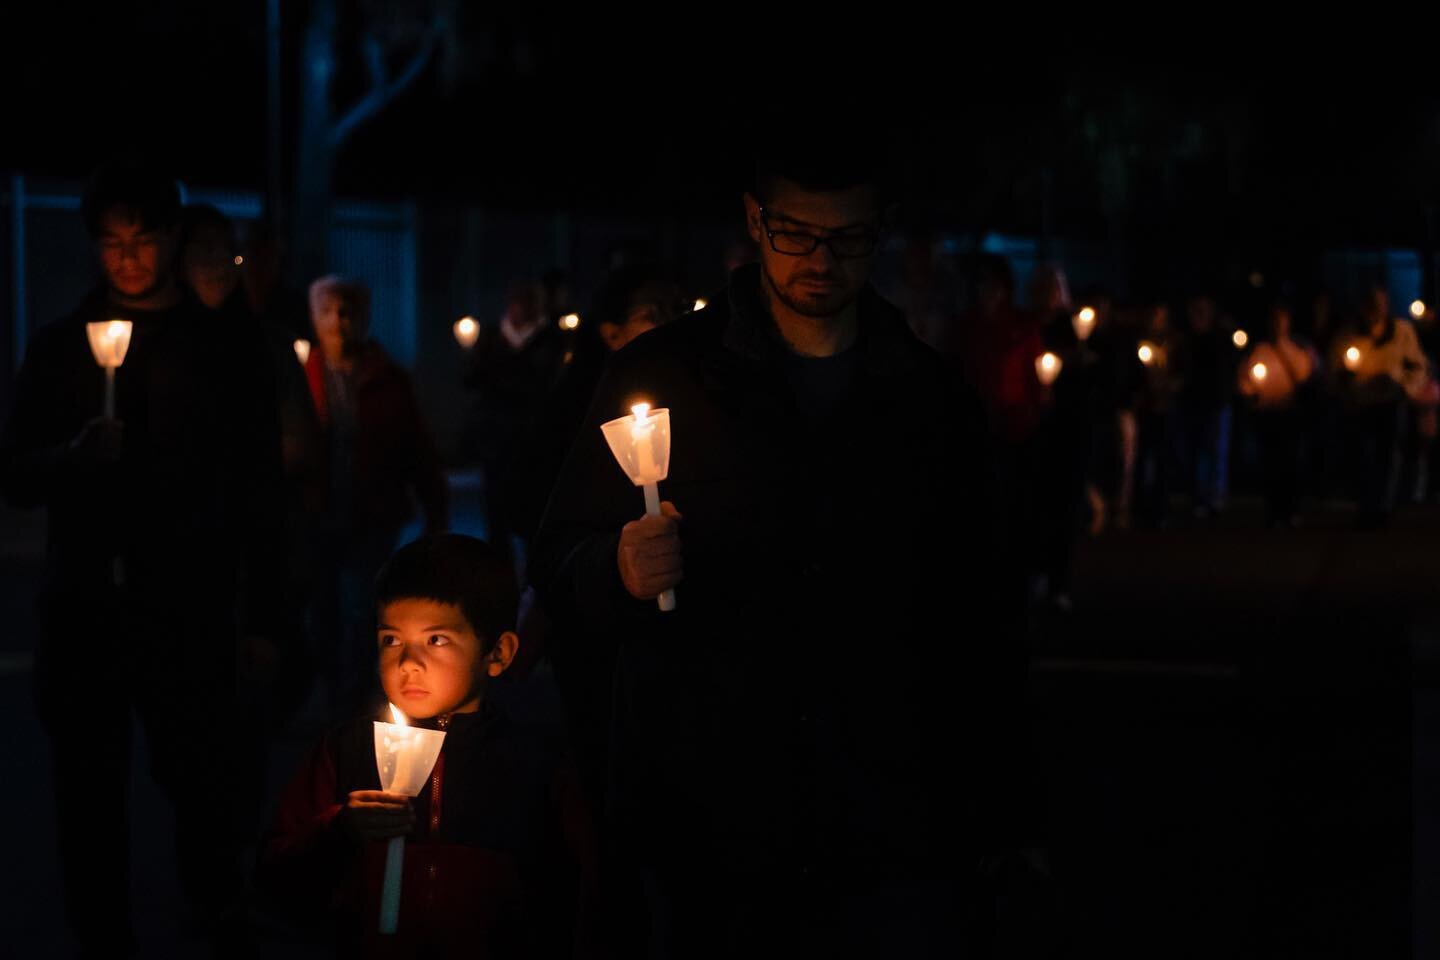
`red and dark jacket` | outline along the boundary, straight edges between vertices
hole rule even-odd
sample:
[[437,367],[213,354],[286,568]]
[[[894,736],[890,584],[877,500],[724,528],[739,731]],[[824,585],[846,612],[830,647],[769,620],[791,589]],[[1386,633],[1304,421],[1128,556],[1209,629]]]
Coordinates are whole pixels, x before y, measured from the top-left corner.
[[[353,377],[355,414],[358,426],[353,475],[353,515],[348,522],[368,530],[402,526],[412,515],[410,492],[412,488],[424,513],[426,529],[444,530],[448,520],[448,494],[436,445],[426,427],[408,375],[375,341],[368,341],[360,350]],[[322,431],[330,430],[332,419],[324,383],[324,361],[319,349],[311,352],[306,365],[306,376]]]
[[594,845],[575,778],[558,746],[550,738],[516,725],[488,705],[476,714],[457,714],[449,721],[445,743],[425,790],[414,801],[417,825],[406,842],[398,932],[391,937],[378,935],[378,907],[387,843],[351,839],[337,820],[351,790],[379,789],[372,720],[365,718],[345,724],[319,743],[282,795],[274,822],[263,840],[258,871],[261,888],[300,923],[310,925],[327,917],[334,926],[341,955],[383,956],[550,957],[588,955],[591,925],[588,913],[594,887]]

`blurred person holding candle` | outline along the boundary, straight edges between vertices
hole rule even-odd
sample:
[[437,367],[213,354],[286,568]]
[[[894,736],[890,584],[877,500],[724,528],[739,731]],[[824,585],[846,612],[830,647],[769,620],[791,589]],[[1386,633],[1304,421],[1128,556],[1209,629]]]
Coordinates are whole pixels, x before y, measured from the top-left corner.
[[[458,534],[430,534],[399,549],[383,568],[375,585],[377,627],[369,645],[377,648],[383,693],[405,724],[446,731],[440,754],[417,797],[381,791],[373,720],[393,721],[390,708],[347,721],[323,737],[281,795],[273,823],[262,845],[257,877],[272,910],[303,928],[328,926],[340,956],[584,957],[593,953],[595,863],[594,840],[573,766],[555,738],[516,722],[490,697],[490,686],[510,665],[518,650],[516,578],[508,558],[482,541]],[[376,932],[387,840],[406,837],[398,926],[393,936]]]
[[[742,203],[746,226],[761,255],[703,308],[636,339],[612,357],[550,500],[529,564],[530,577],[565,644],[615,658],[616,671],[570,679],[611,697],[606,786],[610,890],[641,889],[645,921],[623,954],[668,957],[871,954],[898,956],[963,948],[980,934],[970,920],[986,907],[978,864],[1003,860],[1021,816],[1004,763],[1015,758],[1013,626],[1022,592],[997,549],[986,434],[981,406],[868,282],[884,220],[874,145],[853,130],[827,138],[825,123],[760,123],[752,141],[762,154]],[[613,458],[599,427],[641,402],[669,409],[672,434],[661,516],[642,516],[635,488]],[[677,609],[661,613],[655,599],[674,588]]]
[[370,592],[376,573],[395,547],[399,534],[413,514],[412,498],[419,503],[426,532],[443,531],[448,524],[448,490],[437,449],[424,422],[409,375],[370,335],[370,296],[363,284],[330,275],[311,284],[310,299],[316,343],[304,368],[321,430],[323,457],[323,501],[312,624],[333,715],[344,716],[369,699],[373,689],[374,664],[370,646],[360,640],[369,634],[374,607]]
[[1272,526],[1282,527],[1294,525],[1301,490],[1300,481],[1303,458],[1304,408],[1302,401],[1307,387],[1317,375],[1319,362],[1314,350],[1292,337],[1292,315],[1288,302],[1278,301],[1269,308],[1269,336],[1251,344],[1236,373],[1236,390],[1253,408],[1253,422],[1260,444],[1268,518]]
[[1355,436],[1353,443],[1361,524],[1378,525],[1385,522],[1395,506],[1401,474],[1402,441],[1412,406],[1424,400],[1429,377],[1429,365],[1411,321],[1391,315],[1387,289],[1377,284],[1366,295],[1358,331],[1349,341],[1350,362],[1345,365],[1349,373],[1347,391]]
[[321,499],[321,460],[320,429],[303,366],[297,361],[292,330],[268,317],[255,314],[242,284],[242,258],[233,221],[212,205],[189,205],[183,209],[179,249],[181,274],[196,299],[234,330],[256,330],[265,343],[267,364],[253,374],[272,383],[280,424],[285,507],[285,561],[282,596],[276,599],[283,612],[270,630],[285,664],[252,664],[248,676],[258,684],[249,691],[260,699],[255,709],[273,711],[280,721],[306,698],[315,672],[303,622],[315,576],[315,513]]
[[1179,435],[1192,511],[1197,518],[1206,519],[1223,509],[1228,495],[1230,454],[1233,412],[1232,401],[1236,372],[1237,346],[1230,331],[1220,321],[1219,310],[1214,298],[1202,290],[1187,299],[1183,381],[1177,401]]
[[[47,564],[37,603],[41,633],[35,661],[36,702],[51,746],[67,919],[86,955],[116,956],[133,949],[129,902],[130,819],[125,803],[95,800],[96,782],[123,799],[130,774],[132,711],[146,739],[154,777],[174,805],[176,848],[191,930],[238,949],[244,816],[234,799],[246,792],[238,735],[236,659],[269,660],[282,521],[278,419],[261,341],[252,328],[228,326],[189,295],[175,269],[181,210],[176,181],[144,163],[126,159],[100,167],[87,185],[80,209],[101,269],[101,282],[71,315],[39,329],[29,346],[0,444],[0,489],[11,503],[48,510]],[[98,420],[102,381],[86,339],[85,323],[119,318],[133,325],[128,352],[116,375],[116,418]]]
[[480,464],[484,477],[487,538],[496,548],[514,554],[518,546],[521,554],[533,533],[534,511],[527,507],[531,498],[518,465],[534,425],[537,412],[563,373],[567,334],[548,315],[547,306],[551,301],[544,285],[527,278],[512,281],[507,292],[505,311],[498,323],[481,323],[478,341],[469,352],[464,384],[476,397],[462,440],[462,449]]
[[1178,403],[1185,386],[1186,357],[1184,336],[1171,322],[1169,304],[1154,301],[1143,310],[1142,333],[1137,350],[1144,372],[1137,410],[1136,494],[1136,519],[1148,527],[1160,527],[1166,525],[1171,483],[1185,461]]

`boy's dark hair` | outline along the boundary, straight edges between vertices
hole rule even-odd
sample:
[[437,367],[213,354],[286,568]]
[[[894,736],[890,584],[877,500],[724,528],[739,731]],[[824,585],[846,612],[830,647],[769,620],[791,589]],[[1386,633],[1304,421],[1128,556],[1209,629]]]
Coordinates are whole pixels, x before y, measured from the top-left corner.
[[121,209],[131,213],[146,230],[166,229],[176,226],[180,219],[182,206],[181,193],[177,182],[157,169],[142,162],[131,159],[104,164],[93,173],[84,190],[81,207],[85,227],[92,239],[98,239],[104,218],[111,210]]
[[518,589],[513,564],[487,543],[474,537],[453,533],[441,533],[423,536],[398,550],[379,572],[376,583],[376,605],[378,610],[393,602],[408,599],[422,599],[458,606],[479,639],[482,653],[488,653],[500,635],[515,629],[518,604]]

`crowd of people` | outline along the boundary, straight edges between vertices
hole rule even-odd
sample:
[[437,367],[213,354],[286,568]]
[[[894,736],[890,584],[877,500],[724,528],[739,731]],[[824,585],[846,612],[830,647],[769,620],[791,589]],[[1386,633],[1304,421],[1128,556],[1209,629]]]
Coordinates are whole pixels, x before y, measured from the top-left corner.
[[[967,260],[962,295],[938,290],[924,253],[908,252],[886,299],[869,280],[883,237],[881,182],[864,160],[778,151],[761,159],[745,199],[748,252],[703,306],[666,265],[639,261],[614,268],[574,323],[576,296],[558,273],[514,281],[498,322],[480,324],[464,372],[473,397],[452,462],[481,468],[488,543],[451,533],[446,467],[407,373],[370,334],[370,294],[362,279],[325,275],[299,294],[281,282],[282,247],[262,225],[244,236],[214,207],[183,206],[175,182],[147,165],[112,163],[91,178],[82,207],[102,277],[71,315],[44,326],[29,345],[0,443],[0,488],[12,504],[47,507],[49,530],[36,665],[37,706],[51,741],[67,918],[87,956],[131,951],[126,804],[94,797],[129,778],[131,712],[139,718],[157,779],[174,805],[179,863],[194,930],[237,956],[252,948],[256,906],[301,928],[329,922],[343,948],[369,954],[745,956],[760,952],[946,955],[1003,937],[993,903],[1006,878],[1043,871],[1026,815],[1018,709],[1027,603],[1068,611],[1077,537],[1174,522],[1177,494],[1200,521],[1225,511],[1238,473],[1251,468],[1274,526],[1297,524],[1302,495],[1354,497],[1363,523],[1382,523],[1400,500],[1433,497],[1437,327],[1428,308],[1398,319],[1379,286],[1347,323],[1320,297],[1302,311],[1281,297],[1239,317],[1205,292],[1182,302],[1121,305],[1098,287],[1074,299],[1058,265],[1037,268],[1022,307],[1009,262],[983,253]],[[676,436],[659,514],[647,513],[598,429],[640,398],[674,410]],[[416,798],[381,790],[370,727],[387,701],[447,744]],[[335,726],[268,811],[263,774],[271,735],[313,702]],[[565,709],[558,727],[533,730],[509,717],[492,679],[522,683],[546,660]],[[121,320],[132,331],[109,413],[86,325]],[[386,840],[408,838],[398,933],[376,930]],[[423,536],[395,552],[417,512]]]

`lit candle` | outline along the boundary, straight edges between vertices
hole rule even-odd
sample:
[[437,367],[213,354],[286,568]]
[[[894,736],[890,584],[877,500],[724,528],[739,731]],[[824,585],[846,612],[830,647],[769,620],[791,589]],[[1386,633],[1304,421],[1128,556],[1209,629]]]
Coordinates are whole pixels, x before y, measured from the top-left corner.
[[[670,430],[669,411],[663,408],[653,409],[648,403],[640,402],[632,406],[630,415],[601,424],[602,432],[616,460],[633,484],[643,488],[647,516],[661,515],[658,483],[668,475],[670,447]],[[664,591],[656,600],[662,612],[675,609],[674,589]]]
[[473,317],[465,316],[456,321],[453,327],[454,336],[461,347],[468,350],[475,345],[479,335],[479,326]]
[[1264,382],[1268,374],[1268,370],[1266,366],[1263,362],[1257,362],[1252,367],[1250,372],[1254,380],[1258,383]]
[[[411,727],[405,716],[394,704],[389,704],[394,723],[374,721],[374,742],[377,768],[382,791],[416,797],[428,779],[443,746],[445,731]],[[394,934],[397,928],[404,854],[404,836],[391,838],[388,842],[380,908],[379,933]]]
[[694,301],[693,311],[698,312],[704,309],[707,305],[707,301],[703,298],[699,298]]
[[114,319],[112,320],[87,323],[86,332],[95,360],[105,371],[104,415],[108,418],[115,417],[115,371],[122,365],[128,350],[133,330],[131,321]]
[[1141,363],[1147,366],[1151,366],[1155,362],[1156,350],[1154,346],[1147,342],[1141,342],[1137,350],[1137,356]]
[[1073,327],[1077,338],[1082,341],[1086,341],[1093,332],[1096,320],[1096,311],[1091,307],[1086,306],[1080,309],[1073,318]]
[[1237,329],[1232,336],[1232,341],[1235,347],[1241,349],[1247,346],[1248,342],[1248,335],[1246,331],[1242,329]]
[[579,314],[571,313],[560,318],[559,324],[561,328],[568,331],[572,331],[576,329],[580,326],[581,320]]
[[311,344],[306,339],[296,339],[293,344],[295,354],[301,366],[306,366],[308,363],[308,358],[310,354]]
[[1043,385],[1049,386],[1056,380],[1063,366],[1061,359],[1055,354],[1051,352],[1046,352],[1035,359],[1035,366],[1037,377]]
[[1353,372],[1359,368],[1362,357],[1362,352],[1358,347],[1351,345],[1345,352],[1344,359],[1344,363],[1347,369]]
[[1410,306],[1411,317],[1417,320],[1424,318],[1426,311],[1426,304],[1421,300],[1416,299]]

